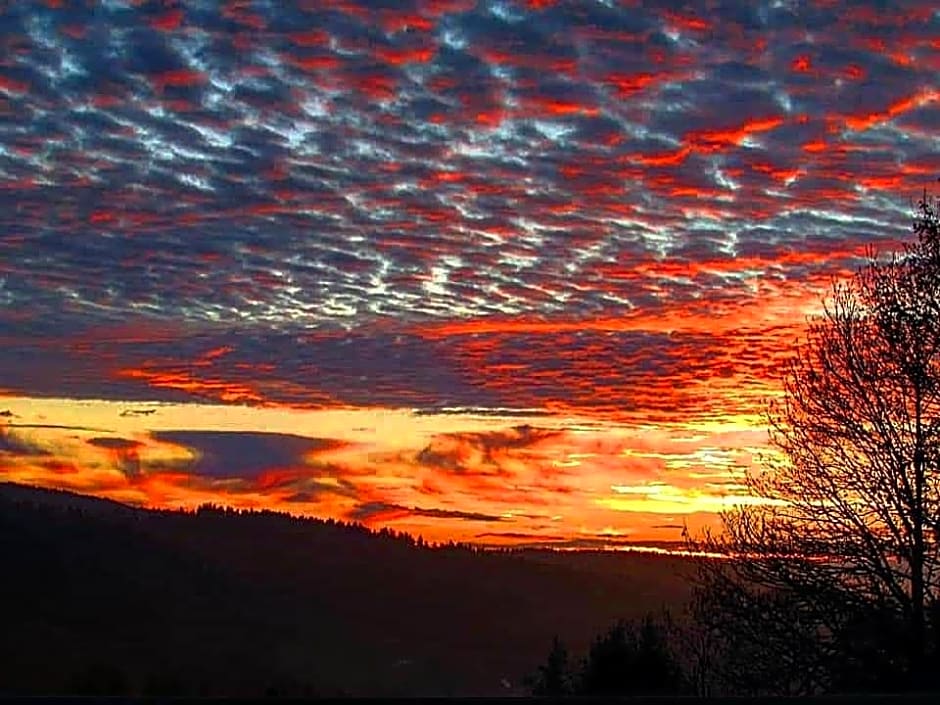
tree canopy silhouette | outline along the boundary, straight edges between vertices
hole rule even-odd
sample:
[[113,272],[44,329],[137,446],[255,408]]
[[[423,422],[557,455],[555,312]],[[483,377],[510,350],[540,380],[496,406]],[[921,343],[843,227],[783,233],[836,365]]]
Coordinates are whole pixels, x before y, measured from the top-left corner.
[[[768,406],[772,453],[760,471],[748,473],[746,483],[750,493],[767,501],[730,510],[722,516],[722,532],[693,541],[696,548],[727,555],[729,560],[702,560],[697,615],[703,627],[722,637],[726,687],[746,692],[773,691],[792,694],[871,688],[925,688],[932,645],[930,615],[938,599],[940,562],[940,246],[940,226],[936,203],[924,195],[914,215],[914,240],[886,259],[871,251],[866,266],[847,282],[834,285],[820,316],[814,318],[783,374],[783,395]],[[758,663],[769,672],[755,674]]]
[[557,637],[553,641],[551,649],[546,660],[529,683],[533,696],[548,696],[674,695],[686,693],[686,683],[682,669],[669,638],[672,627],[671,618],[667,612],[659,621],[649,614],[639,622],[618,621],[594,640],[581,664],[580,672],[573,671],[567,649]]
[[573,694],[574,690],[573,676],[567,648],[556,635],[553,640],[552,645],[545,663],[539,666],[536,674],[528,680],[532,694],[536,696],[561,696]]

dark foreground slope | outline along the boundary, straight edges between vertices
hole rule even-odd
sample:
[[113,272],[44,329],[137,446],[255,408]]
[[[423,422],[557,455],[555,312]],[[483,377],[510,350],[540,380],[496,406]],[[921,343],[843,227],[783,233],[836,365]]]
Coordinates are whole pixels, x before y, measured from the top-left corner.
[[537,553],[501,554],[421,547],[403,539],[374,534],[359,527],[266,513],[245,514],[217,511],[190,513],[146,511],[88,497],[0,484],[0,694],[34,693],[259,695],[266,694],[505,694],[520,691],[521,677],[542,662],[553,634],[560,634],[577,650],[614,620],[681,603],[687,592],[682,559],[624,554],[547,558]]

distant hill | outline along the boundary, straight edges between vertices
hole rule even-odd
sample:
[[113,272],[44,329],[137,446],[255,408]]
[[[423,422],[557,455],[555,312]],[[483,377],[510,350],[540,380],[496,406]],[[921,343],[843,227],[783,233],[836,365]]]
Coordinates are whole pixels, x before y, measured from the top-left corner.
[[130,517],[141,510],[112,500],[60,490],[50,489],[7,482],[0,482],[0,501],[23,503],[39,507],[57,507],[65,509],[79,509],[86,513],[101,516],[105,515]]
[[98,498],[0,483],[0,694],[58,693],[184,695],[497,695],[523,692],[521,678],[542,662],[555,633],[579,651],[617,618],[638,616],[666,605],[677,606],[686,599],[688,562],[678,557],[619,553],[481,552],[459,547],[428,548],[392,531],[372,532],[362,526],[263,512],[245,513],[213,507],[190,513],[142,510]]

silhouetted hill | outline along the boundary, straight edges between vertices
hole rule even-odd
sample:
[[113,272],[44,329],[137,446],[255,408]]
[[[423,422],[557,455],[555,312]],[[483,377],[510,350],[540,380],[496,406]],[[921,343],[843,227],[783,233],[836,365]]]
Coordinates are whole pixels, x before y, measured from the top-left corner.
[[493,694],[521,692],[521,677],[541,662],[554,634],[560,634],[579,650],[616,618],[636,616],[686,599],[685,562],[675,557],[623,554],[488,553],[458,547],[428,548],[393,532],[371,532],[362,526],[262,512],[243,513],[213,508],[188,513],[143,510],[80,495],[4,484],[0,486],[0,693],[119,693],[260,695],[270,691],[288,694]]
[[25,503],[37,506],[77,509],[87,514],[130,517],[141,510],[112,500],[60,490],[49,489],[7,482],[0,482],[0,501],[19,503]]

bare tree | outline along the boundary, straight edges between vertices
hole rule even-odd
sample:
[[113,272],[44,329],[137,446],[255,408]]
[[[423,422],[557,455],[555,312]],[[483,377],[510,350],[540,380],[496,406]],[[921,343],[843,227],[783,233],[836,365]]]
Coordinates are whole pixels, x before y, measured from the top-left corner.
[[[868,264],[848,282],[835,285],[820,316],[810,321],[805,339],[800,342],[783,376],[783,396],[770,404],[767,416],[774,455],[746,480],[750,493],[767,501],[724,513],[721,533],[697,538],[695,548],[725,554],[729,559],[701,562],[700,597],[711,606],[699,615],[721,624],[712,627],[739,650],[747,643],[759,650],[772,643],[778,654],[773,665],[784,668],[775,678],[763,677],[778,692],[811,692],[846,688],[847,674],[879,680],[873,687],[925,686],[928,669],[930,614],[940,591],[940,324],[940,226],[936,204],[925,196],[918,204],[914,222],[915,241],[885,260],[871,253]],[[878,624],[878,639],[870,639],[872,624]]]

